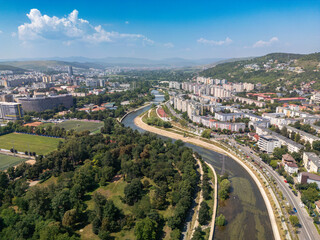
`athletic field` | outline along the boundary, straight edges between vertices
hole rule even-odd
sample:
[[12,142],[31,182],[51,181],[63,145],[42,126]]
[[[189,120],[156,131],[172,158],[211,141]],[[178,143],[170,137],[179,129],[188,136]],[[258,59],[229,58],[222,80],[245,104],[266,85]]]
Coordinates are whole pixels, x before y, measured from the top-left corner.
[[58,124],[56,125],[61,128],[66,128],[64,129],[69,130],[73,129],[77,132],[81,132],[87,130],[91,132],[97,132],[101,129],[100,128],[104,126],[104,123],[102,122],[90,122],[73,120],[69,120]]
[[28,151],[32,152],[36,152],[37,155],[44,155],[56,149],[58,145],[59,141],[63,141],[63,139],[55,138],[40,136],[25,134],[13,133],[12,133],[0,136],[0,148],[9,150],[14,147],[17,151],[23,152]]
[[0,154],[0,170],[4,170],[11,166],[14,166],[24,161],[26,160],[18,157],[10,156],[4,154]]

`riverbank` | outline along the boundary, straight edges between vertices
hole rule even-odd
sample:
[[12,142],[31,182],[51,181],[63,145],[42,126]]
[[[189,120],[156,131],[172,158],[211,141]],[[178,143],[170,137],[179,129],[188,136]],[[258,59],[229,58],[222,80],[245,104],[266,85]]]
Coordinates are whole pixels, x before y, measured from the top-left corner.
[[139,107],[135,109],[128,111],[130,112],[124,113],[126,114],[119,119],[118,120],[120,123],[130,114],[146,107],[152,104],[153,103],[148,102],[142,106]]
[[177,133],[175,133],[154,127],[148,125],[142,121],[141,117],[136,117],[133,122],[139,127],[147,131],[171,138],[184,141],[185,142],[193,144],[227,155],[233,159],[237,162],[247,171],[258,187],[266,206],[271,224],[272,229],[275,240],[281,239],[279,231],[273,210],[269,198],[268,198],[263,186],[256,175],[252,171],[241,159],[229,152],[219,147],[199,139],[191,137],[185,137]]

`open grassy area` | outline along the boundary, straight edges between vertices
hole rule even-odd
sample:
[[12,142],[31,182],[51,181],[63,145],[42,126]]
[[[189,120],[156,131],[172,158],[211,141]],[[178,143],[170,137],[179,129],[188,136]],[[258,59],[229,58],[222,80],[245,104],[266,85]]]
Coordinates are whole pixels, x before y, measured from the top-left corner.
[[26,160],[27,159],[18,158],[20,157],[9,156],[4,154],[0,154],[0,170],[4,170],[11,166],[14,166]]
[[64,129],[69,130],[73,129],[77,132],[88,130],[91,132],[96,132],[100,130],[100,128],[104,126],[104,123],[102,122],[89,122],[83,121],[70,120],[57,124],[57,126],[61,128],[66,128]]
[[11,133],[4,135],[0,136],[0,148],[3,149],[11,149],[14,145],[14,148],[18,151],[23,152],[27,151],[34,152],[39,155],[40,154],[44,155],[56,149],[58,145],[59,141],[63,141],[63,139],[39,136],[26,134]]

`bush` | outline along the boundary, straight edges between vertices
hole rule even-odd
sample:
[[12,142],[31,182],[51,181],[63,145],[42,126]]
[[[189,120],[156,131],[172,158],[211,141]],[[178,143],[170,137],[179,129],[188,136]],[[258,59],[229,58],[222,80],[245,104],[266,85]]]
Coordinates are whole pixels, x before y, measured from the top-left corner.
[[226,220],[224,215],[220,214],[216,219],[216,225],[219,226],[224,226],[226,224]]
[[201,137],[205,138],[210,139],[211,135],[211,130],[209,129],[207,129],[203,131],[201,135]]
[[294,215],[293,215],[289,217],[290,222],[294,227],[298,227],[300,225],[298,217]]

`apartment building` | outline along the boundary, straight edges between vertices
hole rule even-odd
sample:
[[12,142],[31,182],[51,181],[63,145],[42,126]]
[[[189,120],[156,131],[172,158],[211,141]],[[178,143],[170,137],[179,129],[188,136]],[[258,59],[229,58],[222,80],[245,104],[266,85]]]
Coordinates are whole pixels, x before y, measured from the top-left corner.
[[308,133],[303,131],[290,126],[284,125],[280,125],[279,128],[282,129],[284,127],[286,127],[288,132],[291,134],[291,133],[295,132],[295,133],[300,135],[301,136],[301,140],[305,140],[303,141],[308,142],[312,145],[313,142],[316,141],[320,141],[320,138]]
[[242,113],[224,113],[218,112],[220,113],[215,113],[215,119],[216,119],[220,121],[234,121],[239,118],[243,118],[244,116],[244,114]]
[[299,152],[302,148],[303,150],[304,146],[298,143],[294,142],[294,141],[279,134],[270,130],[271,129],[264,128],[260,126],[257,126],[256,128],[256,132],[259,136],[264,135],[270,135],[274,137],[279,141],[281,145],[286,146],[287,146],[289,152]]
[[170,81],[169,84],[169,88],[177,89],[180,90],[181,88],[181,83],[179,82],[174,81]]
[[218,130],[218,129],[225,130],[223,129],[229,130],[233,132],[245,131],[244,130],[246,126],[245,123],[236,123],[226,122],[210,121],[210,128],[212,128]]
[[303,155],[303,159],[304,167],[308,170],[306,171],[311,172],[320,173],[320,159],[319,157],[316,153],[312,152],[304,152]]
[[281,147],[280,141],[276,138],[270,135],[261,135],[258,141],[258,145],[260,149],[260,150],[264,151],[269,154],[273,153],[274,149],[278,147]]
[[253,99],[241,97],[235,96],[233,98],[234,101],[238,101],[242,103],[251,105],[252,104],[256,105],[258,107],[262,108],[266,106],[266,103],[264,102],[258,101]]

